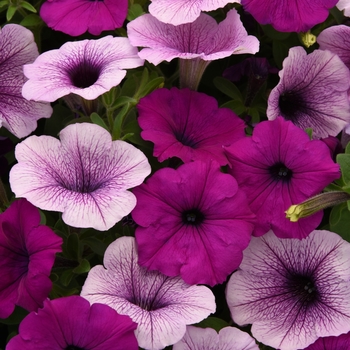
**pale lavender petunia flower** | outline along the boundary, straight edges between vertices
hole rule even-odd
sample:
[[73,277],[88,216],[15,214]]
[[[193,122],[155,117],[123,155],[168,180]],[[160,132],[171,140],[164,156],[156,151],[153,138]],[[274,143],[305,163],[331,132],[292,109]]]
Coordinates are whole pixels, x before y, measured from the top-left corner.
[[164,23],[168,23],[174,25],[178,25],[186,23],[190,23],[196,20],[200,15],[202,11],[212,11],[225,6],[230,3],[240,3],[240,0],[171,0],[151,0],[151,4],[149,6],[149,12],[160,21]]
[[190,326],[187,326],[186,333],[184,337],[177,343],[173,345],[173,350],[260,350],[253,338],[249,334],[234,327],[226,327],[222,329],[217,333],[214,329],[208,328],[202,328]]
[[339,10],[344,10],[344,15],[348,17],[350,17],[350,1],[348,0],[339,0],[339,1],[336,5]]
[[100,265],[93,267],[89,273],[82,290],[81,295],[92,303],[99,303],[106,304],[115,309],[120,314],[130,316],[132,320],[138,324],[135,334],[140,347],[153,350],[162,349],[179,341],[186,332],[186,325],[200,322],[216,310],[214,294],[206,286],[191,286],[187,284],[179,277],[169,277],[155,271],[150,271],[138,265],[137,260],[138,259],[135,240],[131,237],[122,237],[113,242],[106,250],[104,258],[104,266]]
[[92,100],[108,91],[113,87],[119,84],[126,74],[126,69],[138,67],[143,65],[143,60],[139,58],[138,51],[135,47],[131,46],[127,38],[107,36],[97,40],[87,40],[65,43],[60,49],[48,51],[40,55],[33,64],[24,66],[24,73],[29,79],[23,87],[22,93],[25,98],[29,100],[53,102],[59,98],[72,93],[79,95],[85,99]]
[[350,72],[337,55],[328,51],[316,50],[308,55],[302,47],[294,47],[289,50],[289,54],[283,63],[283,69],[279,72],[280,82],[271,92],[268,100],[267,117],[271,120],[281,116],[303,129],[312,128],[314,138],[324,138],[330,136],[336,136],[350,121],[350,109],[348,97],[348,91],[350,87]]
[[250,245],[244,252],[244,257],[239,270],[232,275],[227,285],[226,296],[233,320],[239,325],[252,324],[252,335],[259,341],[274,348],[285,350],[303,349],[314,342],[320,337],[337,336],[350,331],[350,244],[334,233],[329,231],[314,231],[306,238],[302,240],[277,238],[271,230],[265,235],[259,238],[253,237]]
[[107,230],[131,211],[136,204],[136,197],[126,189],[139,185],[150,172],[150,166],[144,154],[133,146],[123,141],[112,141],[109,132],[97,125],[85,123],[79,123],[68,126],[60,132],[60,141],[50,136],[32,136],[16,146],[15,154],[18,162],[10,171],[10,182],[12,190],[18,197],[24,197],[41,209],[63,212],[62,218],[66,224],[76,227],[92,227],[98,230]]
[[195,90],[205,69],[210,61],[222,58],[227,57],[233,54],[255,54],[259,49],[259,42],[256,37],[248,35],[240,20],[237,10],[233,9],[228,12],[225,20],[218,24],[211,16],[202,13],[193,23],[189,23],[176,26],[169,24],[162,23],[150,14],[143,15],[134,20],[127,25],[128,35],[132,45],[146,47],[139,52],[140,57],[156,65],[163,61],[170,61],[176,58],[180,58],[180,83],[181,87],[189,87]]
[[36,59],[39,54],[31,31],[17,24],[6,24],[0,31],[0,63],[1,67],[0,72],[0,125],[7,129],[18,138],[22,138],[28,135],[37,128],[37,120],[41,118],[49,118],[52,113],[52,109],[50,105],[46,103],[30,102],[23,98],[22,93],[22,87],[26,80],[23,71],[23,65],[31,63]]

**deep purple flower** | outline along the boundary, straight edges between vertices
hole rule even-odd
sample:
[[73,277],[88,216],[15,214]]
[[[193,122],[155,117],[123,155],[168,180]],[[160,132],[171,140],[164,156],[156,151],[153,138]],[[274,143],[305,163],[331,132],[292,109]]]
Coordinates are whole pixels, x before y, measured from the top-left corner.
[[24,97],[29,100],[52,102],[63,96],[73,93],[79,95],[88,100],[92,100],[119,84],[126,74],[126,69],[138,67],[143,65],[143,61],[139,58],[137,49],[131,46],[127,38],[107,36],[97,40],[87,40],[65,43],[60,49],[48,51],[40,55],[33,64],[24,65],[24,74],[30,79],[24,84],[22,92]]
[[214,329],[208,328],[202,328],[190,326],[187,326],[186,333],[184,337],[177,343],[173,345],[173,350],[210,350],[214,349],[221,350],[259,350],[259,348],[252,337],[247,333],[233,327],[226,327],[222,329],[217,333]]
[[63,212],[62,218],[66,224],[76,227],[92,227],[98,230],[107,230],[126,215],[130,213],[136,204],[136,198],[128,189],[140,184],[150,172],[150,166],[144,154],[133,146],[124,141],[112,141],[109,133],[101,127],[93,124],[79,123],[68,126],[60,132],[60,141],[50,136],[32,136],[16,146],[15,155],[18,162],[10,171],[10,186],[17,197],[24,197],[41,209]]
[[48,0],[41,5],[40,15],[45,23],[52,29],[63,32],[72,36],[79,36],[87,31],[94,35],[100,35],[102,31],[113,30],[122,27],[127,15],[128,7],[128,0]]
[[178,25],[186,23],[190,23],[196,20],[200,15],[202,11],[212,11],[225,6],[229,3],[240,3],[240,0],[171,0],[151,0],[151,4],[149,6],[149,12],[160,21],[164,23],[168,23],[174,25]]
[[339,336],[326,337],[322,337],[317,340],[316,341],[316,342],[304,349],[307,350],[346,350],[350,349],[350,332],[348,333],[339,335]]
[[12,134],[19,138],[27,136],[37,128],[37,120],[41,118],[50,118],[52,111],[51,106],[46,103],[30,102],[22,97],[22,87],[26,80],[23,71],[23,65],[31,63],[35,60],[39,53],[31,31],[17,24],[6,24],[0,31],[0,112],[0,127],[2,126],[9,130]]
[[92,303],[101,303],[109,305],[121,314],[128,315],[138,324],[135,334],[140,347],[153,350],[161,349],[178,341],[182,338],[186,330],[186,325],[199,322],[214,312],[216,308],[214,295],[206,286],[189,286],[179,277],[169,277],[154,271],[148,271],[137,263],[137,255],[134,237],[121,237],[115,241],[107,248],[104,258],[104,266],[100,265],[93,267],[89,273],[82,290],[81,295]]
[[271,24],[276,30],[284,32],[306,32],[313,27],[313,26],[326,20],[329,14],[329,10],[337,4],[338,0],[295,0],[291,2],[290,1],[272,0],[241,0],[244,9],[250,13],[260,24]]
[[222,165],[226,165],[228,161],[224,153],[223,146],[228,146],[245,136],[245,123],[229,109],[219,108],[216,100],[208,95],[187,89],[179,90],[173,87],[171,90],[163,89],[158,89],[142,99],[138,105],[139,114],[138,121],[140,126],[143,130],[141,134],[142,138],[154,142],[154,148],[153,154],[160,162],[172,157],[178,157],[184,162],[189,162],[195,160],[201,160],[205,161],[216,160]]
[[[320,50],[328,50],[337,55],[338,55],[348,68],[350,69],[350,27],[343,25],[338,25],[327,28],[321,32],[317,38],[317,41],[320,46]],[[350,1],[349,3],[349,9],[350,7]]]
[[327,231],[314,231],[306,238],[302,240],[290,239],[279,239],[271,231],[264,236],[257,238],[253,237],[249,246],[244,252],[244,257],[239,270],[232,275],[227,285],[226,296],[233,320],[239,325],[252,324],[252,335],[259,341],[267,345],[283,350],[303,349],[320,337],[335,336],[350,331],[350,244],[342,239],[337,234]]
[[350,109],[348,95],[348,91],[350,87],[350,74],[349,70],[337,55],[328,51],[316,50],[308,55],[302,47],[294,47],[289,50],[289,55],[283,62],[283,68],[280,72],[280,81],[276,87],[271,91],[268,101],[267,115],[269,119],[274,119],[281,115],[287,120],[291,120],[294,124],[303,129],[312,128],[314,138],[324,138],[328,136],[336,136],[350,121]]
[[19,327],[19,334],[10,340],[5,350],[82,350],[86,349],[93,350],[137,350],[138,346],[134,331],[137,325],[127,316],[121,315],[107,305],[97,304],[90,305],[88,301],[79,296],[71,296],[52,300],[45,300],[43,309],[39,309],[37,313],[32,312],[22,321]]
[[247,203],[245,195],[238,187],[236,180],[231,175],[221,173],[218,163],[194,161],[183,165],[177,169],[165,168],[158,171],[143,184],[133,190],[137,198],[137,205],[131,214],[138,225],[135,234],[139,252],[139,263],[151,270],[157,270],[169,276],[180,275],[188,284],[207,284],[211,286],[223,282],[239,265],[242,259],[242,251],[248,246],[253,228],[252,220],[254,217]]
[[49,227],[40,224],[40,214],[37,208],[36,208],[24,199],[14,201],[6,211],[0,214],[0,268],[1,272],[0,287],[0,318],[7,318],[13,311],[16,305],[20,306],[29,311],[35,311],[44,304],[43,302],[51,290],[52,284],[49,277],[54,263],[56,253],[61,251],[62,239],[55,234]]
[[322,217],[322,211],[296,222],[290,222],[285,215],[285,211],[293,204],[297,204],[320,192],[331,182],[340,176],[339,166],[333,162],[328,148],[324,142],[317,140],[311,141],[305,132],[284,119],[280,117],[272,121],[261,122],[255,128],[251,137],[240,140],[226,149],[228,159],[232,166],[228,171],[237,179],[240,188],[246,192],[251,209],[257,216],[254,234],[260,236],[272,229],[278,237],[287,237],[304,238],[320,224]]

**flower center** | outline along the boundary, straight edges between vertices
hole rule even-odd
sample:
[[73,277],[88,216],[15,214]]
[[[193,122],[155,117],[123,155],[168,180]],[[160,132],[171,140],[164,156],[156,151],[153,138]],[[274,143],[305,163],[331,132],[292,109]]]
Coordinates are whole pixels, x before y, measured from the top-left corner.
[[292,91],[288,91],[280,95],[279,100],[279,106],[281,113],[284,118],[285,119],[294,122],[298,121],[298,119],[303,116],[301,115],[306,108],[305,103],[303,99],[300,95]]
[[78,347],[74,345],[69,345],[63,350],[84,350],[84,348]]
[[185,132],[182,132],[174,131],[175,138],[181,143],[186,146],[190,147],[194,149],[196,148],[196,145],[197,143],[186,135],[185,136]]
[[188,210],[182,213],[182,220],[184,224],[197,226],[201,224],[204,220],[204,216],[201,212],[201,211],[195,208],[195,209]]
[[69,68],[67,71],[72,84],[78,88],[86,88],[91,86],[98,80],[100,73],[100,67],[85,59],[84,60]]
[[279,180],[286,181],[290,180],[293,174],[294,173],[283,164],[284,163],[279,162],[269,168],[269,171],[272,176],[275,180]]
[[312,303],[317,301],[319,295],[316,284],[311,277],[296,274],[291,276],[288,278],[289,282],[289,291],[292,295],[298,299],[303,306],[308,306]]

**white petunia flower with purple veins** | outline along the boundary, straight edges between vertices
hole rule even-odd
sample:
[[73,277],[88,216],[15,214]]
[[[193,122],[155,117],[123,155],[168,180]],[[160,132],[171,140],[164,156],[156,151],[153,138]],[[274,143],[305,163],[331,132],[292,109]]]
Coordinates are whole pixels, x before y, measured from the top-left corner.
[[234,327],[227,327],[223,328],[217,333],[214,329],[208,328],[202,328],[191,326],[187,326],[186,333],[184,337],[177,343],[173,345],[173,350],[260,350],[253,338],[249,334]]
[[137,46],[146,47],[139,52],[139,56],[153,64],[157,65],[163,61],[169,62],[175,58],[180,58],[180,87],[187,87],[196,90],[203,72],[211,61],[230,56],[233,54],[255,54],[259,49],[259,42],[257,38],[248,34],[245,29],[236,10],[232,9],[227,14],[227,18],[218,24],[214,18],[206,14],[202,13],[193,23],[189,23],[176,26],[170,24],[162,23],[150,14],[143,15],[130,22],[127,26],[128,35],[131,45]]
[[144,61],[139,58],[137,48],[131,46],[127,38],[107,36],[97,40],[87,40],[65,43],[60,49],[48,51],[40,55],[33,64],[24,66],[24,73],[29,80],[24,84],[22,92],[23,96],[28,100],[53,102],[59,98],[72,93],[79,95],[87,100],[91,100],[95,99],[115,86],[119,84],[126,74],[126,69],[138,67],[143,65]]
[[205,286],[188,285],[179,277],[168,277],[156,271],[149,271],[137,264],[138,256],[134,237],[121,237],[112,243],[107,249],[104,256],[104,266],[100,265],[93,267],[90,271],[80,294],[91,303],[107,304],[122,315],[127,315],[138,324],[135,334],[140,347],[153,350],[162,349],[179,341],[184,335],[186,331],[186,325],[197,323],[214,313],[216,308],[214,294]]
[[339,0],[339,1],[336,5],[336,7],[340,10],[344,10],[344,15],[348,17],[350,17],[350,1],[348,0]]
[[155,17],[160,21],[164,23],[168,23],[176,26],[182,24],[186,23],[190,23],[196,20],[200,15],[202,11],[212,11],[225,6],[230,3],[240,3],[240,0],[172,0],[151,0],[151,3],[148,8],[151,15]]
[[252,324],[251,333],[258,341],[280,350],[287,350],[304,349],[320,337],[337,336],[350,331],[350,244],[333,232],[315,230],[304,240],[277,238],[272,231],[258,238],[253,237],[249,246],[244,252],[244,257],[239,269],[231,276],[226,289],[226,298],[234,322],[240,325]]
[[17,197],[23,197],[41,209],[62,212],[62,218],[65,223],[74,227],[91,227],[101,231],[109,229],[129,213],[136,206],[136,198],[128,189],[140,185],[151,170],[150,166],[146,157],[141,151],[124,141],[112,141],[110,134],[100,126],[87,123],[79,123],[68,126],[60,132],[60,140],[50,136],[31,136],[16,146],[15,155],[19,164],[14,165],[10,173],[10,180],[11,188]]
[[324,138],[330,136],[336,136],[350,121],[350,109],[348,97],[348,91],[350,87],[350,73],[348,69],[337,55],[328,51],[316,50],[308,55],[302,47],[294,47],[289,50],[289,55],[283,62],[283,69],[279,72],[280,80],[278,84],[271,92],[268,100],[267,117],[271,120],[275,119],[279,116],[291,121],[297,126],[303,129],[312,128],[314,138]]
[[38,57],[39,53],[31,31],[17,24],[6,24],[0,31],[0,127],[2,126],[9,130],[12,134],[19,138],[27,136],[37,128],[37,120],[41,118],[49,118],[53,112],[50,104],[28,101],[22,97],[22,87],[26,80],[27,80],[23,73],[23,65],[31,63]]

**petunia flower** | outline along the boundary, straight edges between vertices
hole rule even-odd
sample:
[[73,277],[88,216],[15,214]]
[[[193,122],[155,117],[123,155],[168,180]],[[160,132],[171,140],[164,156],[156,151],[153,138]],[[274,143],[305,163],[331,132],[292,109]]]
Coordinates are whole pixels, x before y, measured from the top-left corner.
[[36,59],[39,54],[31,31],[17,24],[6,24],[0,31],[0,127],[2,126],[9,130],[12,134],[19,138],[27,136],[37,128],[37,120],[41,118],[49,118],[52,113],[52,109],[50,105],[46,103],[30,102],[22,97],[22,87],[26,80],[23,71],[23,65],[31,63]]
[[233,273],[227,285],[226,298],[234,322],[240,325],[252,324],[251,333],[258,341],[275,348],[282,350],[303,349],[315,341],[318,337],[337,336],[350,330],[350,244],[342,239],[337,234],[327,231],[314,231],[306,238],[302,240],[277,238],[271,230],[265,235],[258,238],[253,237],[249,246],[244,252],[244,257],[239,270]]
[[15,155],[18,162],[10,171],[10,186],[17,197],[24,197],[41,209],[63,212],[62,219],[66,224],[76,227],[92,227],[98,230],[107,230],[119,221],[133,209],[136,203],[136,198],[128,189],[140,184],[150,172],[150,166],[144,154],[133,146],[124,141],[112,141],[109,133],[101,127],[93,124],[81,123],[68,126],[60,132],[60,141],[50,136],[32,136],[16,146]]
[[40,214],[38,209],[24,199],[20,199],[12,203],[10,207],[0,215],[0,267],[1,271],[0,288],[0,318],[6,318],[12,314],[16,304],[29,311],[35,311],[42,306],[52,287],[52,283],[49,277],[54,263],[56,253],[61,251],[62,239],[58,236],[48,227],[40,224]]
[[5,350],[46,350],[50,349],[61,350],[80,350],[84,349],[95,350],[137,350],[138,346],[134,331],[137,325],[127,316],[121,315],[111,308],[106,305],[100,304],[94,304],[90,306],[89,302],[80,296],[70,296],[51,300],[45,300],[43,309],[39,309],[37,313],[32,312],[20,323],[18,335],[11,339]]
[[338,0],[315,0],[311,1],[307,0],[294,0],[293,2],[276,0],[241,0],[243,8],[253,16],[258,23],[263,24],[270,24],[277,30],[283,32],[306,32],[315,25],[325,21],[329,14],[329,10],[337,4]]
[[196,161],[181,166],[177,169],[165,168],[157,171],[143,184],[133,190],[137,198],[137,204],[132,213],[132,217],[138,225],[135,234],[139,252],[139,264],[151,270],[157,270],[169,276],[181,275],[185,282],[191,284],[207,284],[211,286],[224,282],[228,275],[238,267],[242,259],[242,251],[248,246],[253,228],[253,215],[248,205],[245,195],[238,186],[236,181],[231,175],[221,173],[218,163]]
[[326,337],[322,337],[316,340],[317,341],[306,348],[304,349],[307,350],[345,350],[350,349],[350,332],[347,332],[349,333],[339,335],[339,336]]
[[208,95],[187,89],[180,90],[175,87],[170,90],[158,89],[139,101],[138,108],[139,112],[138,123],[143,130],[141,134],[142,138],[154,142],[154,148],[153,154],[160,162],[172,157],[178,157],[184,162],[189,162],[195,160],[209,161],[213,159],[223,165],[227,165],[227,159],[224,153],[223,146],[228,146],[245,136],[245,123],[229,109],[219,108],[216,100]]
[[339,0],[336,5],[339,10],[344,10],[344,15],[348,17],[350,17],[350,4],[349,0]]
[[140,347],[153,350],[161,349],[180,340],[186,332],[186,325],[199,322],[214,312],[216,308],[214,295],[206,286],[189,286],[179,277],[168,277],[158,272],[148,271],[144,268],[139,266],[137,262],[138,255],[136,249],[135,239],[131,237],[121,237],[108,246],[104,256],[104,266],[98,265],[90,270],[82,290],[81,295],[91,303],[100,303],[107,304],[121,314],[130,316],[132,320],[138,324],[135,334]]
[[143,65],[143,61],[139,58],[137,49],[131,46],[127,38],[107,36],[97,40],[87,40],[65,43],[60,49],[48,51],[40,55],[33,64],[24,65],[24,73],[29,80],[24,84],[22,92],[24,97],[28,100],[43,101],[52,102],[63,96],[73,93],[79,95],[85,99],[92,100],[119,84],[126,74],[126,69],[138,67]]
[[212,11],[225,6],[230,3],[240,3],[240,0],[174,0],[151,0],[151,4],[150,4],[148,9],[151,15],[158,19],[160,21],[164,23],[168,23],[176,26],[182,24],[186,23],[190,23],[196,20],[200,15],[202,11]]
[[[350,70],[350,28],[345,25],[338,25],[327,28],[321,32],[317,38],[317,41],[319,45],[321,50],[328,50],[337,55],[338,55],[348,68]],[[350,1],[349,6],[350,8]]]
[[350,87],[350,74],[349,70],[337,55],[328,51],[316,50],[308,55],[302,47],[294,47],[289,50],[289,55],[283,62],[283,68],[279,73],[280,81],[276,87],[271,91],[268,101],[267,116],[270,120],[281,116],[303,129],[312,128],[314,138],[324,138],[330,136],[336,136],[350,121],[350,109],[348,97],[348,91]]
[[202,328],[190,326],[187,326],[186,333],[184,337],[177,343],[173,345],[173,350],[203,350],[207,349],[209,350],[213,349],[220,350],[259,350],[259,348],[252,337],[247,333],[240,330],[234,327],[226,327],[222,329],[217,333],[214,329],[208,328]]
[[322,211],[307,218],[301,219],[297,222],[291,222],[286,217],[285,211],[293,204],[297,204],[319,193],[330,183],[340,176],[339,166],[333,162],[329,149],[325,143],[319,140],[310,140],[307,133],[280,117],[272,121],[261,122],[255,128],[252,136],[238,141],[226,149],[228,159],[232,167],[227,171],[237,179],[239,186],[247,195],[250,206],[257,217],[254,234],[260,236],[272,229],[278,237],[287,237],[304,238],[320,224],[322,217]]
[[256,37],[248,35],[241,22],[237,10],[233,9],[228,12],[225,20],[218,24],[213,17],[202,13],[193,23],[183,24],[178,26],[162,23],[150,14],[143,15],[130,22],[127,26],[128,36],[132,45],[146,47],[140,51],[139,56],[156,65],[163,61],[170,61],[176,58],[180,58],[180,87],[189,87],[195,90],[205,69],[211,61],[229,56],[233,54],[256,53],[259,49],[259,42]]
[[42,4],[40,11],[40,15],[44,22],[52,29],[63,32],[72,36],[79,36],[87,31],[94,35],[100,35],[102,31],[113,30],[122,27],[127,15],[128,7],[128,0],[48,0]]

